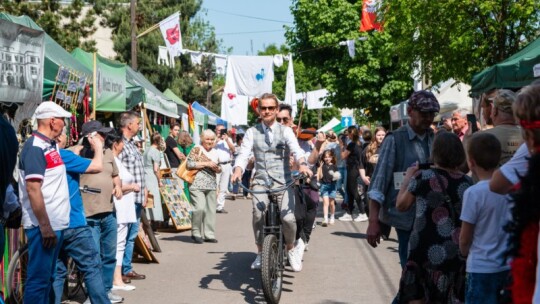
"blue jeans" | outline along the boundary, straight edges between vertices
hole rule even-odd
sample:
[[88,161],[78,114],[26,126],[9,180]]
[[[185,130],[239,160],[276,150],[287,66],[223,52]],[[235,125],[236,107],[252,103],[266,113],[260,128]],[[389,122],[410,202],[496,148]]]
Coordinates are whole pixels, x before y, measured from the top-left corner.
[[498,296],[499,292],[506,282],[509,271],[503,271],[496,273],[471,273],[467,272],[466,281],[466,303],[498,303]]
[[406,264],[408,256],[408,247],[411,231],[399,229],[394,229],[396,230],[398,238],[398,249],[401,267],[404,268]]
[[112,284],[114,272],[116,265],[117,226],[117,223],[113,213],[104,213],[92,216],[87,218],[88,225],[90,226],[97,251],[100,253],[101,261],[101,270],[102,280],[106,291],[109,292],[112,288]]
[[63,231],[55,231],[58,241],[55,247],[49,248],[45,248],[42,244],[42,237],[39,227],[24,229],[27,236],[28,252],[27,283],[25,287],[23,299],[24,303],[35,304],[47,304],[54,301],[54,291],[52,286],[56,273],[56,263],[60,249],[62,245],[63,235]]
[[101,261],[94,239],[91,228],[87,225],[82,227],[64,229],[64,239],[57,263],[57,274],[53,286],[55,293],[55,303],[60,304],[67,272],[66,265],[68,256],[72,258],[80,271],[84,276],[84,280],[88,293],[89,298],[92,303],[108,303],[108,297],[103,283]]
[[140,219],[142,207],[142,204],[136,203],[136,209],[137,223],[130,223],[128,229],[127,240],[126,242],[124,255],[122,263],[122,275],[130,272],[133,270],[132,265],[132,260],[135,242],[139,229]]
[[330,183],[321,183],[320,186],[319,192],[321,197],[330,197],[328,198],[335,199],[336,197],[336,183],[334,182]]
[[346,191],[344,191],[343,187],[345,183],[347,175],[347,171],[346,167],[338,167],[338,170],[341,176],[341,178],[337,181],[336,186],[336,188],[337,192],[341,194],[344,199],[344,203],[348,201],[348,196]]

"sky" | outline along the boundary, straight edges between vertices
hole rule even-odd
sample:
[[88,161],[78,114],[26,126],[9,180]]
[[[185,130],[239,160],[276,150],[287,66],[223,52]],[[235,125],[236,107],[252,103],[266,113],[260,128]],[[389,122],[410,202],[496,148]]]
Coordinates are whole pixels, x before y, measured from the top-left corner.
[[284,25],[293,26],[293,18],[290,11],[292,0],[203,0],[203,9],[206,9],[206,13],[201,16],[215,28],[216,37],[223,40],[223,49],[225,50],[232,46],[232,55],[256,55],[258,51],[262,50],[268,45],[273,43],[279,46],[285,43],[285,35]]

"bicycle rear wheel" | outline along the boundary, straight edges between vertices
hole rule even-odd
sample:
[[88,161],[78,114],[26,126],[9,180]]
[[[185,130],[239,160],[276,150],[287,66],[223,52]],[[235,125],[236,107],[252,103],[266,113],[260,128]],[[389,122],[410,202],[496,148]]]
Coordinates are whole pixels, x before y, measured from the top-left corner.
[[281,265],[280,252],[280,245],[276,236],[271,234],[265,237],[263,243],[261,272],[263,292],[267,302],[273,304],[279,303],[282,291],[283,277],[283,265]]
[[29,246],[25,245],[15,252],[10,262],[8,267],[7,286],[9,294],[6,299],[6,303],[15,303],[13,304],[23,303],[24,288],[26,283],[27,276],[28,254],[28,247]]

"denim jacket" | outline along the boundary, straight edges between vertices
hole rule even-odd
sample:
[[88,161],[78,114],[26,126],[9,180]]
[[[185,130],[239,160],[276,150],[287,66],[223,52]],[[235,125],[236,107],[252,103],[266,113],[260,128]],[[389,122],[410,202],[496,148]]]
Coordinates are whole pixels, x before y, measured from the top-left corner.
[[417,161],[423,163],[429,161],[434,134],[431,129],[427,130],[423,138],[419,137],[408,124],[388,134],[385,138],[380,149],[379,155],[379,159],[372,177],[368,193],[368,197],[381,205],[379,218],[382,222],[390,225],[398,229],[410,231],[414,221],[415,209],[415,205],[405,212],[401,212],[396,209],[396,199],[399,191],[394,188],[394,172],[404,172]]

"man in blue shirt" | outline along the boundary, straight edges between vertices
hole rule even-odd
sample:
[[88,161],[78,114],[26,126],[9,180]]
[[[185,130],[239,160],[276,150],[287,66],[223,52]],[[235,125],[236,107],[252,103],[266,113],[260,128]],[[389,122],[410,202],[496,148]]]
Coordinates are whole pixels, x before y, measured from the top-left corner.
[[[109,299],[104,286],[101,273],[101,263],[100,256],[95,244],[90,227],[87,224],[81,194],[79,188],[79,184],[80,174],[87,173],[99,173],[102,169],[102,153],[95,153],[93,160],[80,157],[75,153],[69,150],[65,150],[67,136],[63,133],[56,139],[61,149],[60,154],[66,167],[71,209],[70,210],[70,218],[69,227],[64,230],[64,239],[58,259],[57,264],[57,274],[53,286],[55,293],[55,303],[60,304],[65,280],[67,274],[65,261],[66,263],[68,256],[72,258],[83,275],[89,298],[92,303],[110,303]],[[95,151],[101,151],[103,147],[103,143],[97,139],[89,138],[89,141]]]

